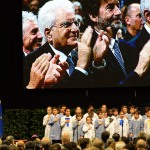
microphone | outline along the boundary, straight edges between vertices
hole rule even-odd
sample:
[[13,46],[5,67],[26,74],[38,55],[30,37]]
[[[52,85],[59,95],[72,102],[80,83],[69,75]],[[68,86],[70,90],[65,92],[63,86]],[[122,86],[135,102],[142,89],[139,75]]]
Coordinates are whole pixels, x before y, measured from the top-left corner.
[[124,120],[120,120],[120,125],[123,126]]

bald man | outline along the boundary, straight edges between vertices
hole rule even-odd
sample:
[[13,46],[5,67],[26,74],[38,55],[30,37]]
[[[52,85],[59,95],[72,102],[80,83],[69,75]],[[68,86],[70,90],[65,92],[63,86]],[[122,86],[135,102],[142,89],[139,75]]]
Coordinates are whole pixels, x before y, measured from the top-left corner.
[[139,150],[146,150],[146,141],[142,139],[139,139],[136,144],[136,149]]
[[43,137],[41,141],[42,148],[44,148],[44,150],[48,150],[51,144],[51,142],[50,138],[46,137]]
[[128,41],[130,40],[139,33],[140,30],[142,30],[144,22],[141,15],[140,10],[140,4],[136,3],[133,3],[129,5],[124,11],[124,21],[126,28],[126,33],[124,37],[124,40]]
[[16,144],[17,147],[21,147],[24,148],[25,144],[23,140],[19,140]]
[[61,137],[62,145],[66,144],[70,142],[70,137],[69,133],[65,132],[64,132]]

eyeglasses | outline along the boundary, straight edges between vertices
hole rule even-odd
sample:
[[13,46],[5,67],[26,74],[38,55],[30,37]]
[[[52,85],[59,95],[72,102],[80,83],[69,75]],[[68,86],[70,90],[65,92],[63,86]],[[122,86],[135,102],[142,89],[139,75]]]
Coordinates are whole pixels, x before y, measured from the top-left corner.
[[[80,27],[80,21],[65,21],[59,24],[59,25],[62,29],[62,27],[67,28],[71,27],[72,25],[73,24],[74,24],[78,27]],[[58,25],[54,25],[54,27],[58,27]]]

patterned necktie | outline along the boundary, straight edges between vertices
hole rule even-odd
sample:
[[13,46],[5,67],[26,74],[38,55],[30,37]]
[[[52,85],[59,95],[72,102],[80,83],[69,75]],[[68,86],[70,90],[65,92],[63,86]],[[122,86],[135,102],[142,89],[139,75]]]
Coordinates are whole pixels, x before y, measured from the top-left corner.
[[124,66],[124,62],[122,57],[121,54],[119,47],[118,42],[115,41],[113,49],[114,49],[114,56],[115,56],[123,71],[125,75],[126,77],[127,75],[126,70]]
[[75,66],[74,64],[71,56],[68,56],[66,62],[67,60],[67,62],[69,65],[69,75],[71,75],[73,73]]

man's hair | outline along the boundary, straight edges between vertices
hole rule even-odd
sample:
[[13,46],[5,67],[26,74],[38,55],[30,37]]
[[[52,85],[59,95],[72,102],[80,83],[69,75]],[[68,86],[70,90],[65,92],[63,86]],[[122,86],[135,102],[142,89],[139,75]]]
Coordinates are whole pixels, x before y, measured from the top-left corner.
[[50,150],[61,150],[61,148],[60,144],[56,143],[55,143],[50,146]]
[[66,143],[70,142],[70,137],[69,133],[66,132],[62,134],[61,138],[62,144],[66,144]]
[[9,150],[9,146],[4,144],[0,145],[0,150]]
[[6,137],[6,140],[9,140],[11,144],[14,144],[14,137],[11,135],[10,135]]
[[136,148],[146,148],[146,141],[142,139],[139,139],[136,144]]
[[124,136],[121,137],[121,142],[122,140],[125,144],[129,143],[129,138],[128,138]]
[[32,149],[36,148],[35,147],[35,142],[31,141],[29,141],[25,143],[25,150]]
[[25,144],[24,141],[20,140],[16,143],[17,147],[24,147]]
[[141,0],[140,3],[140,8],[143,19],[145,20],[144,14],[144,10],[146,10],[150,11],[150,1],[148,0]]
[[71,150],[75,148],[77,148],[77,144],[74,142],[69,142],[63,145],[67,150]]
[[5,140],[2,141],[2,144],[9,145],[11,144],[10,140],[5,139]]
[[108,138],[106,142],[107,146],[107,147],[111,145],[109,144],[111,144],[116,141],[112,138]]
[[90,144],[90,139],[88,138],[84,138],[80,140],[80,145],[81,149],[83,149],[87,148],[87,145]]
[[[124,25],[127,26],[125,18],[127,16],[131,17],[132,13],[134,9],[134,7],[138,7],[139,6],[140,8],[140,4],[136,2],[134,2],[128,5],[129,6],[124,6],[124,11],[123,9],[122,16],[123,16],[122,19]],[[133,106],[132,104],[133,108],[135,108],[134,105]]]
[[114,142],[118,142],[120,138],[120,135],[118,133],[114,133],[112,136],[112,138],[116,141]]
[[94,16],[98,16],[99,14],[99,9],[101,5],[101,3],[102,1],[106,1],[108,0],[83,0],[83,5],[82,3],[83,9],[83,14],[85,17],[85,24],[87,24],[93,26],[93,21],[90,19],[89,14]]
[[96,138],[92,140],[92,144],[91,145],[99,149],[103,150],[104,148],[104,144],[102,140],[97,138]]
[[123,146],[124,148],[126,144],[124,144],[126,143],[122,141],[118,141],[117,143],[116,141],[115,149],[118,150],[122,150],[123,148]]
[[130,150],[135,150],[135,145],[131,142],[130,142],[126,144],[124,148]]
[[146,140],[146,133],[144,131],[140,131],[138,134],[138,138]]
[[38,15],[38,22],[39,28],[43,38],[42,44],[44,44],[47,40],[44,33],[46,27],[47,28],[52,28],[56,21],[57,15],[57,13],[61,10],[63,10],[71,12],[75,12],[74,10],[74,6],[71,1],[67,0],[51,0],[53,1],[49,1],[44,4],[39,10]]
[[35,15],[31,12],[26,11],[22,11],[22,35],[24,35],[24,30],[27,28],[28,24],[29,21],[33,22],[37,24],[37,19],[36,15]]
[[103,133],[102,131],[101,138],[102,139],[105,144],[110,135],[110,132],[108,131],[104,131]]
[[101,149],[100,149],[94,146],[91,146],[85,149],[86,150],[103,150]]
[[51,144],[51,140],[47,137],[43,137],[41,141],[41,145],[44,149],[45,150],[49,150],[49,148]]

